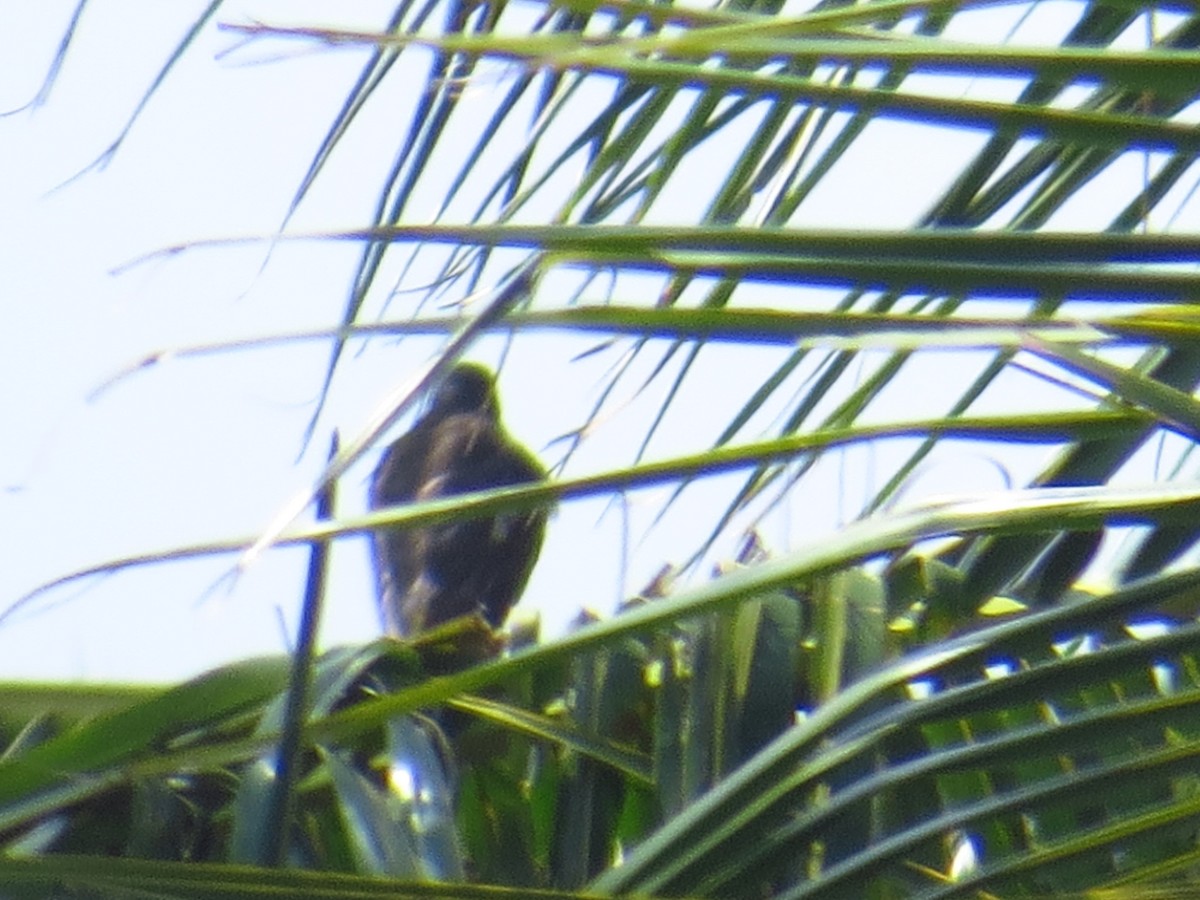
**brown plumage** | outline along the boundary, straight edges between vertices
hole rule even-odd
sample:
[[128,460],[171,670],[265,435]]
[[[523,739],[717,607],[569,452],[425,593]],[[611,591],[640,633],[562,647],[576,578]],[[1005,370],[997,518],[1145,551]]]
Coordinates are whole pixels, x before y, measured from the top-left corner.
[[[396,528],[376,531],[373,542],[381,613],[386,630],[393,635],[414,635],[444,622],[478,612],[494,627],[499,627],[521,594],[542,546],[547,515],[543,509],[416,528]],[[374,509],[435,499],[463,493],[544,480],[547,474],[534,455],[508,435],[500,421],[494,375],[486,367],[469,363],[456,366],[435,391],[425,414],[386,451],[371,480],[370,505]]]

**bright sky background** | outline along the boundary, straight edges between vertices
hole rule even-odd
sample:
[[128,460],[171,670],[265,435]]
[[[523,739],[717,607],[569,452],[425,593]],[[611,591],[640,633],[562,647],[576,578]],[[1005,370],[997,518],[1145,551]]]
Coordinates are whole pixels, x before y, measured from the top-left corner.
[[[199,5],[145,8],[90,6],[63,72],[45,105],[0,119],[7,161],[0,179],[0,203],[6,211],[0,243],[0,289],[12,327],[3,336],[3,420],[13,423],[0,458],[4,529],[18,552],[0,576],[5,607],[29,589],[71,570],[130,554],[258,533],[292,496],[312,481],[324,460],[330,426],[352,434],[385,396],[437,350],[438,339],[377,340],[365,354],[346,358],[319,437],[298,464],[296,458],[328,354],[321,343],[180,360],[133,375],[88,402],[94,390],[145,355],[165,348],[334,325],[344,303],[358,248],[311,243],[278,246],[264,270],[265,245],[201,249],[113,273],[114,269],[162,247],[199,238],[275,232],[315,149],[367,52],[363,49],[313,52],[294,43],[219,58],[238,42],[209,28],[148,107],[108,167],[82,173],[112,141]],[[306,552],[290,550],[271,553],[229,592],[203,593],[233,562],[227,557],[146,567],[55,591],[0,625],[0,677],[174,678],[245,654],[280,651],[294,628]],[[529,597],[542,596],[546,618],[560,624],[585,605],[607,610],[618,596],[620,517],[591,500],[557,516]],[[582,345],[536,337],[509,356],[502,383],[509,426],[551,462],[547,446],[576,415],[581,397],[544,375],[562,373]],[[367,218],[395,140],[376,103],[376,143],[363,139],[342,155],[293,222],[296,230],[360,227]],[[0,29],[12,42],[3,51],[2,109],[16,109],[33,97],[65,26],[70,4],[60,4],[59,16],[8,8]],[[335,550],[332,603],[325,619],[324,642],[363,641],[378,633],[364,541],[344,541]],[[253,18],[318,22],[327,4],[254,4]],[[360,512],[374,454],[343,480],[339,509]],[[339,25],[378,27],[391,3],[339,5]],[[575,366],[583,392],[599,381],[605,363]],[[630,571],[631,585],[646,581],[664,557]],[[491,339],[471,355],[495,363],[502,347]],[[221,21],[248,22],[252,13],[228,4]]]
[[[0,453],[0,609],[35,587],[77,568],[132,554],[258,533],[321,469],[331,428],[353,435],[385,396],[437,351],[438,339],[376,340],[344,358],[315,442],[296,461],[329,351],[320,342],[181,359],[127,376],[93,399],[96,389],[149,353],[178,346],[336,325],[360,250],[351,244],[310,243],[258,244],[196,249],[113,271],[162,247],[204,238],[273,233],[282,223],[296,188],[368,51],[277,43],[238,49],[238,37],[209,26],[151,101],[106,167],[89,168],[113,141],[202,4],[89,4],[62,73],[45,103],[29,109],[64,31],[74,2],[0,5],[0,111],[13,111],[0,119],[0,298],[7,327],[0,335],[0,421],[7,423]],[[274,551],[227,592],[205,591],[234,562],[231,556],[147,566],[53,591],[0,624],[0,678],[173,679],[246,655],[281,651],[293,634],[307,551]],[[522,608],[539,608],[552,632],[584,606],[605,610],[695,543],[685,524],[709,521],[718,485],[687,493],[669,523],[644,534],[666,489],[635,495],[630,555],[623,555],[622,516],[603,499],[573,502],[559,511]],[[911,126],[896,126],[877,142],[889,149],[852,184],[832,177],[805,213],[816,223],[837,226],[904,226],[955,168],[945,160],[980,146],[980,135],[941,130],[935,151]],[[536,335],[522,338],[506,361],[501,386],[509,427],[552,464],[562,452],[554,439],[583,420],[616,352],[572,360],[595,342]],[[392,77],[290,225],[296,231],[362,227],[369,219],[415,77]],[[767,523],[767,538],[780,550],[814,539],[855,515],[862,498],[884,480],[880,449],[846,452]],[[651,446],[650,458],[702,449],[725,423],[712,415],[714,401],[742,397],[742,379],[763,378],[782,354],[757,353],[752,362],[716,347]],[[367,640],[378,633],[364,541],[337,543],[324,645]],[[574,475],[628,462],[668,383],[634,398],[634,379],[568,471]],[[225,4],[217,21],[379,27],[393,3],[251,2]],[[938,489],[1002,489],[1005,479],[993,460],[962,449],[936,480]],[[910,376],[914,394],[936,408],[956,390],[933,365]],[[360,513],[374,452],[340,483],[339,511]],[[468,99],[486,115],[504,70],[496,69],[496,84],[472,84]],[[620,282],[622,297],[646,303],[656,285],[631,279]],[[469,355],[492,364],[500,359],[502,342],[490,338]],[[1045,451],[1019,452],[1005,462],[1015,471],[1030,470]],[[1096,215],[1084,210],[1077,225],[1094,228]],[[658,356],[638,365],[647,374]]]

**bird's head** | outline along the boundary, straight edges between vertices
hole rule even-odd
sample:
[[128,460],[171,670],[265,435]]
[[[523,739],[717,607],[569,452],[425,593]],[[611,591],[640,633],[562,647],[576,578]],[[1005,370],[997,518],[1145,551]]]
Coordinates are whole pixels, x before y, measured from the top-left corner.
[[435,419],[441,419],[451,415],[484,413],[498,419],[499,413],[494,374],[485,366],[473,363],[463,363],[454,367],[434,392],[427,415]]

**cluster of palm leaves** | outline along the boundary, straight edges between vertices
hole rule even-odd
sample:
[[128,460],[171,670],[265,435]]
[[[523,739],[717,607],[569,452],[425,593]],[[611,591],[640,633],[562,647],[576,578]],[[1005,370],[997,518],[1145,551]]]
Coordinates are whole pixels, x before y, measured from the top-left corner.
[[[442,329],[452,335],[445,363],[485,333],[523,334],[555,328],[612,355],[607,385],[614,392],[647,369],[666,397],[644,447],[717,348],[734,347],[744,363],[722,374],[737,402],[710,410],[714,439],[677,455],[526,489],[498,491],[266,536],[314,543],[305,632],[293,658],[244,661],[166,691],[8,686],[0,699],[0,878],[5,896],[392,896],[416,880],[446,881],[442,894],[477,894],[467,882],[592,895],[851,897],[1014,896],[1191,883],[1200,859],[1200,640],[1193,441],[1200,432],[1198,326],[1191,304],[1200,239],[1174,230],[1195,205],[1200,19],[1190,7],[1084,1],[1055,5],[1055,25],[1028,34],[1044,6],[979,3],[899,0],[804,9],[753,0],[706,7],[619,0],[515,4],[404,0],[379,32],[237,25],[239,34],[370,47],[368,60],[296,195],[298,205],[382,85],[424,72],[371,222],[353,236],[364,247],[326,374],[352,363],[342,351],[396,268],[434,284],[391,331]],[[713,506],[694,554],[751,534],[712,578],[657,582],[613,617],[492,657],[492,636],[467,622],[411,643],[315,652],[327,544],[368,529],[671,485],[662,513],[708,478],[736,476],[726,504]],[[892,229],[842,231],[808,225],[824,190],[869,181],[905,133],[918,149],[970,136],[944,188],[928,191],[920,214]],[[880,448],[874,485],[841,526],[799,550],[763,547],[752,528],[863,447]],[[1043,451],[1012,489],[907,503],[913,481],[933,482],[964,446],[1015,472],[1018,443]],[[401,404],[330,463],[331,484],[406,406]],[[498,284],[491,303],[446,320],[426,309]],[[418,225],[414,198],[434,185],[441,200],[434,223]],[[944,408],[912,414],[931,381],[949,398]],[[604,399],[576,425],[581,441],[606,411]],[[480,83],[490,91],[489,117],[469,103]],[[1065,231],[1086,203],[1090,225]],[[213,2],[197,28],[221,17]]]

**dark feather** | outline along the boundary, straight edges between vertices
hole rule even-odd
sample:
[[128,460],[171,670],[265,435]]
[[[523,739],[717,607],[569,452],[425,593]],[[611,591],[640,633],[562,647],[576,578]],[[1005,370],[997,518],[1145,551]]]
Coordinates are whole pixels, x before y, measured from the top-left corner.
[[[412,635],[459,617],[479,612],[494,628],[501,625],[526,584],[543,542],[547,514],[543,509],[522,513],[480,518],[429,527],[379,530],[374,536],[374,552],[383,625],[393,635]],[[373,477],[369,504],[375,509],[546,479],[546,472],[533,454],[512,439],[501,425],[493,373],[481,366],[463,363],[451,371],[435,393],[426,413],[386,451]]]

